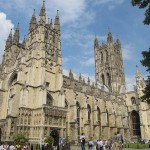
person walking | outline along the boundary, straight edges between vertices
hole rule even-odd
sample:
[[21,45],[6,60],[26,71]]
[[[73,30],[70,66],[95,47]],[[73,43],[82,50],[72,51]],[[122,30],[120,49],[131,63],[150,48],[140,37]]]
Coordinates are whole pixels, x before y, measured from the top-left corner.
[[100,138],[100,140],[98,140],[97,145],[97,150],[103,150],[103,142]]
[[93,143],[92,138],[91,138],[88,143],[88,146],[89,150],[92,150],[93,147]]
[[81,150],[85,150],[85,136],[83,132],[80,137],[81,143]]

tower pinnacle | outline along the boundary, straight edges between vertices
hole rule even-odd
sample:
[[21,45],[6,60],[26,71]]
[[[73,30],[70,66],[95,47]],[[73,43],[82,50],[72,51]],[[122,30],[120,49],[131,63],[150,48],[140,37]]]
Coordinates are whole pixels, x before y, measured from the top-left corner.
[[46,19],[45,6],[45,1],[43,1],[43,3],[39,16],[39,21],[42,25],[43,22],[45,24],[46,23]]
[[32,17],[30,21],[30,25],[29,30],[30,31],[36,27],[36,21],[35,8],[32,16]]
[[18,25],[15,31],[13,38],[13,44],[16,44],[16,46],[19,42],[19,22]]
[[12,28],[7,39],[5,48],[7,49],[7,48],[11,46],[12,42]]
[[54,25],[55,31],[56,29],[59,33],[60,31],[60,27],[59,14],[59,10],[57,10],[57,13],[55,19]]

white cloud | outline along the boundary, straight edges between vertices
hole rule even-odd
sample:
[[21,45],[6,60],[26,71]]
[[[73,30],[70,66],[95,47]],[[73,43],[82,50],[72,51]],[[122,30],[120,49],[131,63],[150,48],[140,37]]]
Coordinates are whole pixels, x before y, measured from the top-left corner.
[[[85,0],[50,0],[46,0],[45,4],[46,8],[46,13],[47,17],[52,17],[53,19],[56,14],[57,10],[60,10],[60,14],[61,20],[62,23],[73,22],[76,20],[85,12],[86,8],[86,4]],[[33,9],[36,9],[36,13],[38,17],[38,15],[42,5],[42,0],[40,1],[36,1],[18,0],[12,0],[14,1],[9,0],[5,1],[6,0],[1,0],[0,4],[1,6],[4,2],[5,4],[5,10],[7,7],[7,11],[11,11],[15,10],[18,12],[22,12],[20,13],[25,14],[29,16],[32,16],[32,13]],[[37,10],[38,8],[38,12]]]
[[132,46],[133,45],[127,44],[123,45],[122,45],[123,59],[125,60],[129,60],[133,59],[134,54],[133,54],[135,50],[134,49]]
[[[6,17],[6,14],[2,12],[0,12],[0,43],[1,41],[0,48],[0,54],[1,54],[5,53],[3,52],[5,47],[6,41],[7,38],[10,32],[10,29],[13,28],[14,28],[14,26],[11,21],[12,20],[8,20]],[[1,58],[0,60],[1,62]]]
[[97,4],[102,4],[100,5],[105,4],[107,4],[108,5],[113,3],[114,5],[117,4],[115,5],[121,4],[125,1],[123,0],[95,0],[94,3]]
[[132,76],[126,76],[126,87],[127,91],[134,91],[134,88],[136,84],[136,80],[135,75],[130,75]]
[[87,60],[79,62],[84,66],[94,66],[95,62],[94,61],[94,57],[90,58],[87,59]]

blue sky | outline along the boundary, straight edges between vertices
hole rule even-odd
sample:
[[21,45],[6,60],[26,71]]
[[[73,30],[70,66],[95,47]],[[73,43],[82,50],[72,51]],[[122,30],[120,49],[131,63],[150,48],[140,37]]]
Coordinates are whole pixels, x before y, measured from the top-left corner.
[[[94,61],[94,56],[93,43],[95,34],[97,35],[100,44],[107,39],[108,31],[111,31],[115,40],[118,35],[121,42],[122,46],[124,66],[127,84],[131,87],[135,80],[135,71],[137,64],[144,78],[147,73],[145,68],[139,63],[142,58],[141,51],[149,49],[150,43],[149,44],[150,36],[150,27],[143,24],[144,14],[144,10],[139,9],[136,7],[132,7],[130,1],[124,0],[46,0],[46,11],[47,19],[52,17],[53,21],[57,11],[59,10],[61,26],[61,41],[63,61],[63,67],[69,70],[71,68],[73,72],[82,74],[94,78],[95,74]],[[26,36],[28,32],[29,23],[34,9],[36,9],[36,13],[37,19],[43,2],[42,0],[4,0],[0,0],[0,55],[4,54],[4,48],[6,39],[12,27],[14,30],[18,22],[20,23],[20,40],[21,42],[25,34]]]

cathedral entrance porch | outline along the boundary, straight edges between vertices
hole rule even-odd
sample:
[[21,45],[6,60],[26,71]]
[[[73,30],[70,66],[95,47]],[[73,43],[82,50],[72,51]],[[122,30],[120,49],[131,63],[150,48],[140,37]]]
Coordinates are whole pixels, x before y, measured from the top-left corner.
[[52,136],[54,138],[54,142],[53,146],[54,146],[58,147],[56,148],[59,149],[59,132],[55,129],[51,131],[50,136]]

